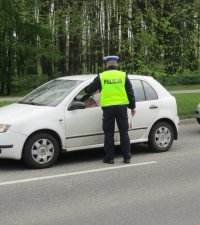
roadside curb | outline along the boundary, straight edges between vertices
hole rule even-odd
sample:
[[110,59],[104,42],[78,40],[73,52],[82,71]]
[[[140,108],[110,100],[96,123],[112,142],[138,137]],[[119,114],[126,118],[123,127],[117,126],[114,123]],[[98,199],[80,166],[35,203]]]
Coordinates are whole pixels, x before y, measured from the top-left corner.
[[197,123],[196,118],[191,118],[189,119],[184,119],[180,120],[180,123],[181,125],[184,124],[182,125],[187,124],[193,124]]

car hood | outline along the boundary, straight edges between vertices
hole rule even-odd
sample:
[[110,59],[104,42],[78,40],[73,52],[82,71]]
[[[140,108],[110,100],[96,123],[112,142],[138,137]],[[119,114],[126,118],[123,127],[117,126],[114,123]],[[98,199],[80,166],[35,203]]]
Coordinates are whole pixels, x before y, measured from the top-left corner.
[[1,108],[0,109],[0,123],[12,124],[22,119],[26,119],[26,117],[35,116],[33,115],[42,114],[40,115],[44,114],[45,111],[53,108],[55,107],[49,107],[32,105],[28,105],[24,104],[15,103]]

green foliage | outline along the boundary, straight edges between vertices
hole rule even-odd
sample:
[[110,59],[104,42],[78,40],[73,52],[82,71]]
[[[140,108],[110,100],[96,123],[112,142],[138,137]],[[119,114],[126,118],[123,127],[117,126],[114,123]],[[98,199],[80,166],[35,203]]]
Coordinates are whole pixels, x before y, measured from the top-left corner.
[[200,84],[200,76],[199,74],[197,75],[183,76],[178,76],[178,80],[177,78],[179,84],[184,84],[185,86],[185,84],[189,85],[196,84]]
[[189,70],[184,70],[183,73],[179,74],[172,75],[162,74],[153,77],[155,78],[164,85],[166,86],[169,85],[191,85],[200,84],[200,70],[191,71]]
[[44,83],[48,81],[48,76],[42,76],[32,75],[28,75],[30,76],[21,77],[23,78],[18,77],[14,77],[13,81],[12,82],[12,94],[15,95],[25,95],[29,92],[33,90]]
[[192,83],[199,82],[198,75],[194,73],[199,70],[198,60],[200,55],[199,39],[200,35],[200,0],[194,0],[190,1],[182,0],[159,0],[153,1],[149,0],[143,1],[117,0],[97,0],[93,1],[89,0],[62,1],[50,0],[37,1],[27,0],[0,0],[0,95],[8,95],[23,91],[23,82],[32,89],[32,74],[36,74],[41,79],[45,78],[41,75],[48,75],[48,79],[52,79],[55,75],[91,73],[97,73],[103,64],[102,59],[104,55],[113,54],[119,55],[121,60],[121,68],[130,73],[150,75],[161,81],[163,84]]

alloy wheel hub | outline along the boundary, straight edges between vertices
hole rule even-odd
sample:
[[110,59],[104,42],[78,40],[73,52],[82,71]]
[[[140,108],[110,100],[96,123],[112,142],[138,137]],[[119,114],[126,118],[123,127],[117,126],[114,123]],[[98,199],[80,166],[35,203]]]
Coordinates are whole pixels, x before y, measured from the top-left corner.
[[34,161],[40,164],[44,164],[47,163],[53,158],[54,154],[54,146],[50,140],[46,139],[40,139],[35,142],[32,147],[32,156]]
[[47,153],[47,148],[45,147],[40,147],[38,150],[38,154],[42,155],[46,155]]
[[171,139],[171,135],[169,129],[166,127],[161,127],[156,131],[155,140],[156,142],[159,147],[164,147],[168,146],[169,142],[170,144]]

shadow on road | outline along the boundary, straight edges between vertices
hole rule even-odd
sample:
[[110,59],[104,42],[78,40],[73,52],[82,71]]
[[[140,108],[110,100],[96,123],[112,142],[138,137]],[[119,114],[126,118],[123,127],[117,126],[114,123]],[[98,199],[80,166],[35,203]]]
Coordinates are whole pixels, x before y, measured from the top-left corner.
[[[62,153],[60,155],[55,165],[57,167],[65,165],[69,165],[76,164],[91,162],[102,160],[103,160],[104,156],[104,150],[103,148],[99,148],[97,149],[81,150],[77,151]],[[17,171],[24,170],[29,170],[29,168],[24,164],[22,160],[2,159],[0,159],[0,171],[10,171],[19,170]],[[132,157],[142,154],[152,154],[149,150],[146,144],[135,144],[133,145],[132,146]],[[119,146],[115,146],[115,155],[121,157],[122,157],[122,155],[121,150]]]

